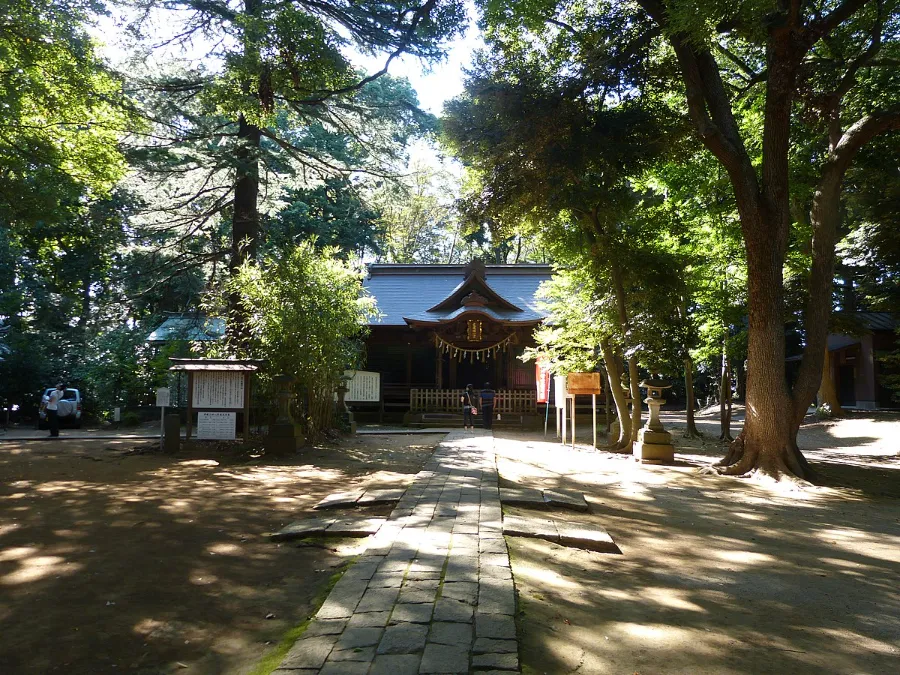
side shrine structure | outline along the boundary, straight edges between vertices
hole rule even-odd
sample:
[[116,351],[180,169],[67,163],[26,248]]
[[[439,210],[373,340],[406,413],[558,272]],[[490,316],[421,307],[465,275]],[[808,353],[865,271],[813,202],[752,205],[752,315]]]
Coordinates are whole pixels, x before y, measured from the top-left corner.
[[367,344],[367,370],[381,373],[383,414],[403,413],[408,421],[427,413],[460,413],[459,397],[468,383],[478,391],[488,381],[498,394],[497,413],[519,416],[537,413],[535,365],[519,360],[525,348],[534,344],[533,332],[546,316],[537,308],[536,295],[540,283],[551,278],[551,266],[541,264],[487,265],[478,260],[465,265],[370,264],[365,288],[376,300],[380,315],[371,326]]

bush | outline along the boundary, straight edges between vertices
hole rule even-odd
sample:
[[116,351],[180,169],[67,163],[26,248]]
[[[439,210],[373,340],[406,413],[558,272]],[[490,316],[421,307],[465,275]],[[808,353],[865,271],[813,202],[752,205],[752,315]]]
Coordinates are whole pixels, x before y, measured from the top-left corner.
[[121,416],[121,425],[128,427],[134,427],[138,426],[141,422],[141,417],[138,413],[131,411],[126,411]]
[[829,419],[833,417],[833,413],[831,407],[827,402],[815,408],[815,416],[821,420],[825,419]]
[[284,373],[296,376],[296,392],[305,403],[301,422],[308,438],[315,439],[325,432],[333,422],[334,394],[345,369],[359,367],[368,320],[375,315],[374,300],[363,293],[362,284],[364,276],[361,266],[339,259],[336,250],[329,249],[319,252],[309,241],[282,255],[267,258],[258,265],[247,262],[228,283],[226,292],[239,295],[242,316],[231,318],[232,325],[243,319],[250,338],[244,346],[227,345],[230,355],[267,360],[270,375]]

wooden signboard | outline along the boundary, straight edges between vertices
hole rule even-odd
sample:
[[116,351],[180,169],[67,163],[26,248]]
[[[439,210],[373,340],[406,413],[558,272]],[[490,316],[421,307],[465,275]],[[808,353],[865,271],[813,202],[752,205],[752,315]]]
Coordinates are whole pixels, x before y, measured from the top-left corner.
[[358,371],[347,370],[344,374],[347,379],[347,391],[344,398],[345,402],[379,402],[381,397],[380,376],[380,372]]
[[583,373],[569,373],[566,377],[566,390],[569,395],[601,394],[603,390],[601,384],[601,374],[597,372],[587,372]]

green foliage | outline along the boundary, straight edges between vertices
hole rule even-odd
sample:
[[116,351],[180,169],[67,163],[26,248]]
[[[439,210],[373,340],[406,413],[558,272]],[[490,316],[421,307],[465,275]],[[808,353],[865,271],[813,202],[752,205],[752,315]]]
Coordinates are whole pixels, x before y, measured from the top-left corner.
[[42,228],[53,222],[67,220],[78,214],[86,199],[105,196],[125,171],[125,164],[117,146],[118,136],[127,119],[118,106],[119,86],[97,59],[83,25],[100,5],[89,1],[62,2],[58,0],[11,0],[0,12],[0,110],[0,220],[11,226]]
[[542,284],[539,291],[541,306],[549,315],[548,321],[534,332],[536,347],[524,350],[523,360],[546,360],[552,372],[559,374],[593,371],[601,362],[598,346],[602,340],[611,338],[615,331],[606,315],[607,311],[604,294],[599,293],[591,274],[583,271],[557,269],[552,279]]
[[313,188],[288,190],[284,196],[289,205],[277,213],[268,229],[268,245],[275,250],[284,250],[310,238],[317,248],[328,248],[340,250],[342,257],[354,256],[362,258],[367,252],[379,253],[380,233],[378,222],[378,213],[364,203],[356,185],[344,177],[333,177],[325,180],[323,184]]
[[304,398],[303,423],[309,437],[316,438],[330,428],[333,411],[333,396],[345,369],[358,367],[367,324],[375,312],[374,301],[362,293],[363,272],[357,264],[340,260],[335,249],[318,252],[311,243],[306,242],[292,249],[266,258],[258,265],[247,262],[226,285],[226,292],[237,294],[241,311],[246,312],[250,341],[245,345],[226,346],[231,354],[266,360],[268,373],[294,375],[297,379],[297,390]]

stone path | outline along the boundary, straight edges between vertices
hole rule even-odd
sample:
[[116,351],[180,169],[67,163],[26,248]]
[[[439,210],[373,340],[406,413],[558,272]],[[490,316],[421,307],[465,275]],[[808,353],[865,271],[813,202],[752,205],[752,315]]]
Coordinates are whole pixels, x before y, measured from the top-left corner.
[[447,436],[370,541],[365,553],[342,577],[275,673],[405,674],[519,671],[518,652],[514,619],[516,597],[504,535],[492,433],[453,431]]

